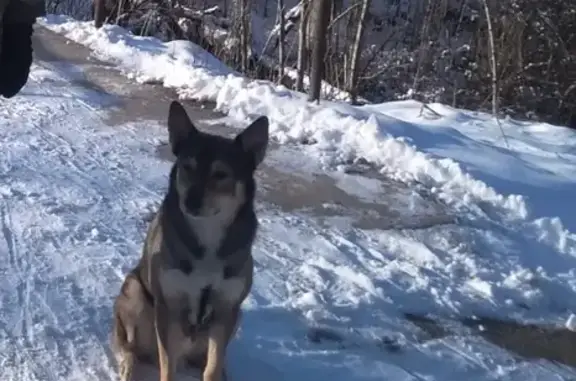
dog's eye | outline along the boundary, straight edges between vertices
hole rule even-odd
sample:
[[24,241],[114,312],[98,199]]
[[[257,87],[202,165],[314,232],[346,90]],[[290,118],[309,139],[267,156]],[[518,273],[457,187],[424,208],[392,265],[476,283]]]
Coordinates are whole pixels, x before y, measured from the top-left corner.
[[182,167],[187,173],[191,173],[196,171],[196,166],[189,163],[184,163],[182,166]]
[[229,176],[229,175],[226,171],[218,170],[213,172],[212,173],[212,178],[218,181],[224,180],[228,178]]

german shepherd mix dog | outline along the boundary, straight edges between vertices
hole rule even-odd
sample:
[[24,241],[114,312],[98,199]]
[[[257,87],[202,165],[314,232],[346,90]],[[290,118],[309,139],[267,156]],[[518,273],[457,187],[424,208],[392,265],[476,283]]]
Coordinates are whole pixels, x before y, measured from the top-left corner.
[[170,106],[168,120],[169,142],[176,159],[170,173],[167,193],[148,230],[142,255],[137,265],[126,277],[114,305],[114,320],[112,336],[112,347],[117,360],[121,381],[127,381],[131,378],[135,361],[158,364],[160,372],[160,381],[173,381],[178,366],[183,362],[203,370],[203,381],[222,381],[226,379],[224,365],[227,346],[237,329],[241,312],[241,305],[251,289],[253,273],[252,247],[258,224],[254,209],[255,187],[254,172],[265,156],[268,143],[268,118],[261,116],[233,139],[226,138],[201,132],[195,128],[182,105],[174,100]]

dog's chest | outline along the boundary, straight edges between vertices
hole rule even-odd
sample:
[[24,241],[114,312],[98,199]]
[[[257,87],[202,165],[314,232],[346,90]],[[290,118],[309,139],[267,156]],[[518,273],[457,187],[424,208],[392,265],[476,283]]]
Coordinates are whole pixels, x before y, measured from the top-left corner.
[[184,298],[188,299],[191,305],[196,304],[201,297],[202,293],[205,288],[209,287],[218,299],[224,302],[235,303],[240,299],[245,287],[245,280],[241,277],[235,277],[225,278],[224,273],[225,263],[221,260],[213,256],[209,256],[199,260],[195,260],[192,271],[187,273],[180,269],[175,268],[169,269],[163,269],[160,273],[160,280],[163,293],[167,298],[174,299],[179,299]]
[[204,250],[204,257],[212,257],[216,256],[218,251],[224,240],[226,231],[226,227],[221,219],[217,218],[210,218],[203,221],[192,221],[190,222],[199,244],[201,245]]

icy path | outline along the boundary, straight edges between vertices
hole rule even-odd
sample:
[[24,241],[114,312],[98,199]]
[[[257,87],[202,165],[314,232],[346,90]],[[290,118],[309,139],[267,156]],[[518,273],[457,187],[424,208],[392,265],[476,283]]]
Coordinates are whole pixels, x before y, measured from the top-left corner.
[[102,344],[109,329],[111,295],[115,294],[124,269],[138,251],[142,226],[142,208],[158,198],[163,178],[154,176],[160,163],[145,159],[153,149],[143,144],[145,137],[136,138],[136,130],[103,127],[99,113],[89,105],[93,94],[78,88],[65,87],[66,81],[55,72],[35,68],[30,85],[25,90],[23,95],[0,106],[1,174],[0,192],[2,196],[1,217],[3,239],[0,243],[0,281],[2,305],[0,342],[2,355],[0,374],[1,380],[44,380],[109,379],[110,370]]
[[[529,304],[536,317],[560,316],[575,304],[568,270],[574,261],[558,256],[545,267],[549,278],[538,278],[528,271],[536,259],[505,255],[537,244],[522,236],[508,236],[511,232],[496,223],[478,222],[476,226],[444,225],[415,230],[396,231],[362,230],[351,225],[345,205],[338,210],[339,217],[321,217],[302,212],[287,213],[268,203],[260,203],[262,229],[255,252],[257,269],[254,290],[247,303],[242,332],[230,351],[231,381],[285,380],[312,381],[327,379],[336,381],[485,380],[570,380],[574,373],[544,361],[525,362],[463,331],[459,336],[430,338],[403,319],[401,312],[467,313],[481,311],[504,315],[523,311],[522,303]],[[169,165],[156,154],[158,142],[165,140],[165,130],[154,122],[144,121],[110,127],[103,122],[107,115],[100,106],[107,101],[104,94],[71,84],[67,72],[36,66],[29,84],[20,97],[0,103],[0,213],[2,232],[0,239],[0,380],[21,381],[112,380],[115,376],[107,355],[112,300],[126,271],[138,257],[145,227],[144,217],[155,208],[164,188]],[[541,244],[540,249],[553,257],[550,247]]]

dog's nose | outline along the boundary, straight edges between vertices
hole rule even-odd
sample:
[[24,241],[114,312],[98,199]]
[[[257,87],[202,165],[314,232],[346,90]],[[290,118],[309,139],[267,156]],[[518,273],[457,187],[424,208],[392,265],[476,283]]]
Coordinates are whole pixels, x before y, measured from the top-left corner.
[[203,200],[204,193],[202,189],[190,189],[187,196],[186,203],[186,207],[188,212],[195,215],[199,213],[202,208]]

